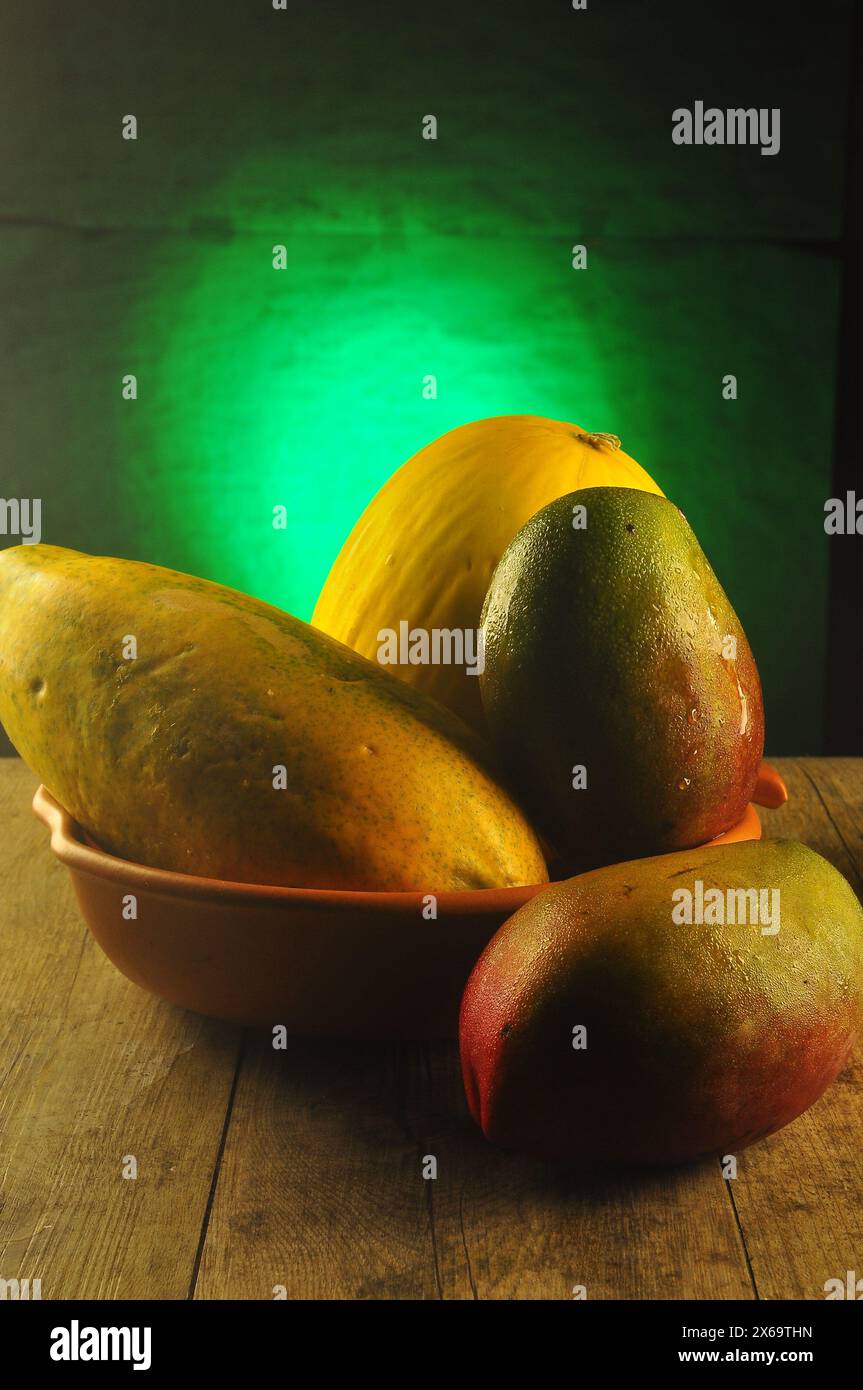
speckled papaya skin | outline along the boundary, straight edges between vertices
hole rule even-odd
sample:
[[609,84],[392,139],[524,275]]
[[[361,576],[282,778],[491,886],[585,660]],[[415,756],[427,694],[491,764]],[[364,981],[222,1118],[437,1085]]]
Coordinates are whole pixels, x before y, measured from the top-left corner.
[[[791,1121],[813,1104],[841,1070],[863,1025],[863,911],[850,886],[832,865],[800,843],[768,840],[707,848],[609,866],[554,885],[537,895],[500,928],[478,961],[465,989],[460,1021],[461,1067],[471,1112],[489,1140],[506,1148],[581,1165],[679,1162],[710,1154],[733,1154]],[[709,887],[779,889],[780,930],[766,935],[758,924],[682,924],[672,920],[673,891],[684,887],[694,894],[696,879]],[[573,1048],[573,1028],[586,1027],[586,1048]]]
[[[543,882],[548,875],[532,829],[486,765],[484,749],[459,720],[373,663],[274,607],[215,584],[148,564],[90,556],[47,545],[22,546],[0,552],[0,717],[16,749],[50,790],[105,850],[148,865],[229,880],[325,888],[438,891]],[[126,637],[137,640],[137,659],[123,659]],[[286,790],[275,789],[273,768],[286,768]]]
[[[547,505],[524,526],[502,557],[489,589],[482,616],[486,668],[479,682],[489,730],[514,787],[537,827],[573,870],[707,843],[739,822],[754,791],[764,744],[764,714],[758,671],[744,631],[682,512],[667,498],[633,489],[600,487],[577,490]],[[573,768],[586,768],[587,787],[573,788]],[[584,507],[585,528],[573,528],[575,506]]]

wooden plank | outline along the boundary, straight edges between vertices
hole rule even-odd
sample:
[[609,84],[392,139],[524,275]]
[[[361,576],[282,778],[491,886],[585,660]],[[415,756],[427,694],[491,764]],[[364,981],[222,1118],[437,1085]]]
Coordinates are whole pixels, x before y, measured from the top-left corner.
[[[735,1220],[715,1164],[658,1175],[582,1183],[557,1169],[499,1152],[486,1143],[467,1114],[454,1045],[358,1046],[291,1040],[286,1051],[274,1051],[267,1037],[256,1040],[242,1069],[202,1258],[196,1298],[268,1299],[279,1284],[290,1298],[385,1299],[571,1299],[575,1285],[585,1285],[588,1298],[746,1298],[752,1294]],[[423,1178],[423,1160],[437,1159],[437,1179]]]
[[[81,919],[64,869],[50,857],[44,829],[29,812],[35,778],[17,758],[0,761],[0,940],[0,1278],[42,1279],[42,1298],[184,1298],[188,1294],[236,1064],[239,1032],[161,1003],[120,977],[91,939]],[[137,1180],[122,1178],[126,1155],[137,1158]]]
[[276,1051],[266,1033],[253,1039],[239,1079],[232,1118],[204,1248],[196,1298],[272,1299],[275,1286],[284,1285],[288,1298],[418,1298],[435,1295],[435,1261],[416,1139],[407,1125],[401,1100],[402,1074],[397,1048],[387,1045],[335,1043],[290,1039],[286,1051]]
[[780,758],[771,760],[785,778],[789,788],[789,803],[776,811],[759,810],[765,835],[800,840],[830,860],[850,882],[859,896],[863,893],[863,758]]
[[[589,1183],[489,1148],[466,1115],[453,1046],[376,1047],[291,1041],[286,1051],[274,1051],[266,1035],[253,1039],[240,1074],[195,1293],[197,1297],[271,1298],[278,1284],[293,1298],[572,1298],[573,1285],[584,1284],[589,1298],[748,1297],[751,1291],[737,1217],[761,1297],[821,1297],[824,1281],[854,1269],[862,1212],[856,1164],[863,1105],[859,1063],[795,1125],[741,1155],[731,1208],[715,1165]],[[155,1003],[117,975],[83,933],[62,870],[45,857],[44,833],[28,813],[32,778],[19,762],[0,765],[0,817],[7,831],[0,852],[4,952],[0,961],[2,999],[0,1171],[5,1172],[0,1230],[0,1277],[42,1278],[44,1296],[183,1297],[189,1285],[234,1069],[236,1032]],[[850,760],[782,762],[793,796],[788,808],[764,816],[767,832],[806,839],[850,874],[859,873],[863,766]],[[141,1175],[136,1183],[122,1181],[119,1164],[126,1153],[137,1154]],[[437,1180],[422,1178],[423,1156],[437,1158]]]
[[[826,1279],[845,1279],[848,1269],[863,1275],[861,1236],[863,1229],[863,1192],[860,1181],[860,1136],[863,1131],[863,1067],[859,1048],[853,1062],[821,1100],[790,1126],[740,1154],[737,1179],[730,1186],[759,1295],[763,1298],[823,1299]],[[762,813],[767,835],[803,840],[838,866],[859,893],[863,877],[863,759],[776,759],[789,785],[790,803],[779,811]]]
[[416,1128],[423,1134],[422,1151],[439,1157],[439,1175],[431,1195],[440,1296],[490,1299],[571,1300],[578,1285],[589,1299],[749,1298],[752,1291],[735,1223],[716,1164],[707,1163],[663,1172],[580,1178],[563,1166],[539,1163],[494,1149],[486,1143],[467,1114],[454,1049],[435,1049],[422,1066],[422,1052],[413,1071]]
[[824,848],[810,840],[806,841],[833,861],[851,882],[859,896],[863,896],[863,758],[832,757],[816,759],[799,759],[796,765],[812,787],[836,836],[824,837]]

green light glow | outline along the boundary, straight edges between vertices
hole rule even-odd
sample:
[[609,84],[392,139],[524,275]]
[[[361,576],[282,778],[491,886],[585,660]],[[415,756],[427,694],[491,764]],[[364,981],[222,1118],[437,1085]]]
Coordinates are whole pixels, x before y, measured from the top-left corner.
[[[454,426],[482,416],[525,411],[568,417],[604,422],[614,420],[592,345],[591,313],[576,313],[566,249],[544,238],[306,234],[286,239],[288,268],[272,269],[273,232],[261,231],[214,242],[184,241],[153,256],[131,331],[139,357],[139,400],[125,418],[130,431],[122,484],[137,518],[137,547],[152,562],[186,566],[308,617],[330,564],[359,513],[390,474],[421,445]],[[272,528],[272,508],[287,506],[287,530]],[[423,382],[428,373],[437,377],[438,399],[424,399]],[[331,200],[350,216],[336,189]]]
[[[122,553],[217,579],[308,618],[340,544],[374,493],[413,452],[449,428],[483,416],[527,412],[568,419],[586,428],[613,432],[686,513],[749,634],[765,684],[772,747],[799,746],[798,729],[819,727],[825,569],[824,549],[813,551],[811,518],[820,516],[829,476],[837,284],[836,265],[777,247],[588,237],[588,269],[573,271],[570,252],[580,233],[508,197],[506,187],[480,185],[464,166],[418,173],[425,151],[381,170],[295,149],[275,163],[271,152],[237,165],[227,178],[195,192],[182,232],[137,238],[135,296],[129,307],[123,369],[139,375],[139,399],[115,410],[119,501],[129,524]],[[794,695],[786,694],[789,630],[775,619],[781,613],[808,635],[808,660],[796,668]],[[723,400],[722,379],[732,371],[740,383],[738,400]],[[287,246],[287,270],[272,269],[272,246]],[[219,209],[244,208],[242,229],[230,226]],[[788,604],[788,573],[807,576],[796,588],[792,619]],[[438,399],[423,399],[423,378],[437,376]],[[287,507],[287,530],[272,527],[273,507]],[[782,536],[783,564],[775,563],[776,536]]]

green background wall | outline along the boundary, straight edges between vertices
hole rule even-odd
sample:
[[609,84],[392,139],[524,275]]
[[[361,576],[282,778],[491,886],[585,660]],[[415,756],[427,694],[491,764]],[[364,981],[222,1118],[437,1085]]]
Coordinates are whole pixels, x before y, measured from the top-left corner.
[[[85,6],[6,0],[0,6],[4,78],[0,94],[0,496],[42,497],[44,541],[154,561],[232,584],[308,617],[334,555],[361,508],[403,459],[438,433],[467,420],[510,411],[548,414],[614,433],[685,510],[748,630],[766,685],[769,751],[817,753],[821,748],[827,553],[822,504],[830,495],[849,5],[696,6],[592,1],[585,13],[560,3],[287,3],[166,3],[92,0]],[[771,159],[748,147],[679,148],[671,142],[671,111],[699,99],[716,106],[781,107],[782,152]],[[572,244],[588,245],[588,270],[572,271]],[[138,401],[121,399],[123,374],[138,375]],[[138,116],[138,141],[120,138],[124,114]],[[426,113],[439,119],[437,142],[420,139]],[[272,270],[273,244],[287,245],[288,270]],[[724,374],[738,376],[739,399],[722,400]],[[272,530],[272,507],[288,506],[288,530]],[[438,377],[438,400],[422,398],[425,374]]]

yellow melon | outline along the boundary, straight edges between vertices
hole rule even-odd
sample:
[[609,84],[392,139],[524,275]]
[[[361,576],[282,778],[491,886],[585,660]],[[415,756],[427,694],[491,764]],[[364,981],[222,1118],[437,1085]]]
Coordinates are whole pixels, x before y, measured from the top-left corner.
[[[661,494],[661,490],[636,461],[623,452],[615,435],[589,432],[573,424],[531,415],[488,418],[456,428],[427,445],[406,462],[377,493],[351,531],[328,576],[311,619],[315,626],[373,660],[378,659],[385,633],[476,631],[491,576],[509,542],[531,516],[554,499],[577,489],[598,486],[621,486]],[[478,729],[484,727],[477,679],[462,663],[423,661],[422,643],[413,644],[418,664],[395,664],[389,668],[404,680],[434,697]],[[458,649],[441,641],[436,654],[444,658]],[[400,641],[399,657],[408,653],[411,644]]]

